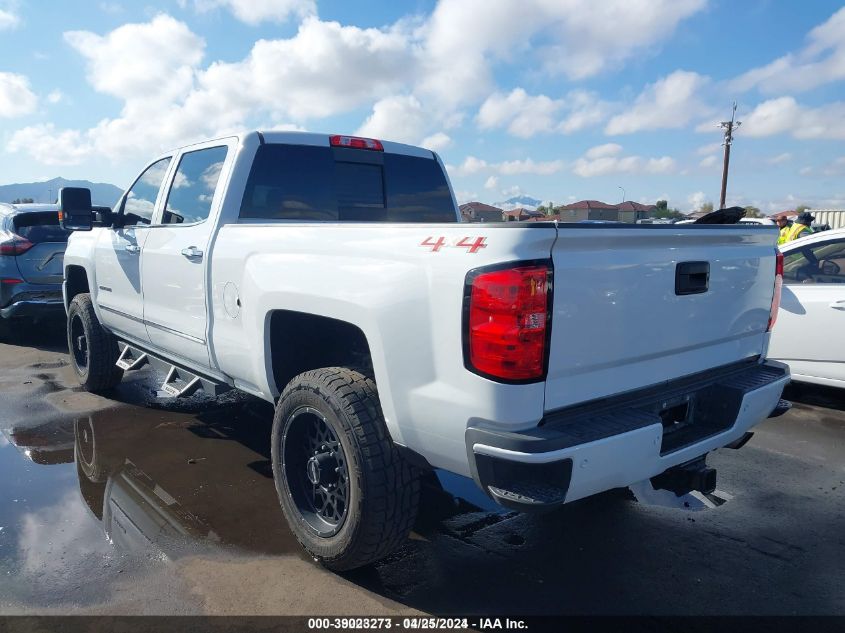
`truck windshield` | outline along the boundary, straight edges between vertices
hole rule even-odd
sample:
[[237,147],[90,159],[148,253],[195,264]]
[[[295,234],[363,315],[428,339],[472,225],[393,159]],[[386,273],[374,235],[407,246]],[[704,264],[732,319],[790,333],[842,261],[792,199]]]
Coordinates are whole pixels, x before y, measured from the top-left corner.
[[258,148],[247,183],[239,217],[272,220],[390,222],[457,222],[457,217],[445,175],[435,159],[364,150],[297,145],[269,144]]
[[59,226],[58,211],[38,212],[18,214],[13,219],[14,230],[16,234],[35,244],[45,242],[67,242],[70,233]]

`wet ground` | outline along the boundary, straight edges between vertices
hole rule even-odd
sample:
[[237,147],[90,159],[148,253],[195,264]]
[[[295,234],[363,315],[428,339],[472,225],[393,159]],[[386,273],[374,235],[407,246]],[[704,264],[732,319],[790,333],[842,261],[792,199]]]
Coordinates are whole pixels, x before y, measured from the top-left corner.
[[787,392],[798,404],[787,416],[765,422],[745,449],[718,451],[709,461],[719,472],[719,489],[732,499],[716,509],[694,512],[640,505],[615,493],[573,504],[549,516],[528,516],[496,511],[467,479],[443,476],[427,483],[420,521],[406,546],[376,567],[341,576],[324,571],[303,555],[285,524],[275,494],[269,461],[270,407],[239,395],[171,401],[155,398],[155,378],[147,369],[130,376],[106,399],[79,391],[67,362],[62,321],[25,330],[11,343],[0,347],[0,613],[313,614],[395,614],[418,611],[440,614],[845,614],[845,392],[804,387]]

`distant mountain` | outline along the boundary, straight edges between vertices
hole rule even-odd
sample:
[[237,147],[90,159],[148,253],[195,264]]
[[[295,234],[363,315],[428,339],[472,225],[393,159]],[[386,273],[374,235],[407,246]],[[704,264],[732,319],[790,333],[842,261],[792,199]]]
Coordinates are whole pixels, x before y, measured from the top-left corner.
[[32,198],[36,203],[52,203],[56,201],[59,189],[63,187],[83,187],[91,190],[93,204],[112,207],[121,195],[123,190],[111,184],[103,183],[94,183],[84,180],[69,180],[58,177],[47,181],[28,183],[19,183],[4,185],[0,185],[0,202],[11,202],[16,199]]
[[536,209],[542,202],[541,200],[535,199],[527,195],[521,195],[512,197],[502,202],[495,203],[494,206],[507,210],[512,210],[516,208],[522,207],[530,209]]

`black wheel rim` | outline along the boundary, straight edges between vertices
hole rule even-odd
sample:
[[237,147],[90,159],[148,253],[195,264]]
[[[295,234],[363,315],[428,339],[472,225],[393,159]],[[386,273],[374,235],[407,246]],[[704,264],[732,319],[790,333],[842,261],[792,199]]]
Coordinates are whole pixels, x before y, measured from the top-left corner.
[[88,343],[87,338],[82,320],[77,314],[72,319],[70,325],[69,345],[76,367],[82,372],[87,371],[88,361]]
[[300,516],[309,527],[320,537],[334,536],[341,528],[347,516],[349,503],[349,481],[346,455],[335,431],[320,412],[310,407],[300,407],[289,416],[282,442],[282,469],[286,479],[289,496]]
[[94,462],[94,433],[90,418],[76,420],[76,437],[78,449],[77,457],[83,467],[83,471],[89,476]]

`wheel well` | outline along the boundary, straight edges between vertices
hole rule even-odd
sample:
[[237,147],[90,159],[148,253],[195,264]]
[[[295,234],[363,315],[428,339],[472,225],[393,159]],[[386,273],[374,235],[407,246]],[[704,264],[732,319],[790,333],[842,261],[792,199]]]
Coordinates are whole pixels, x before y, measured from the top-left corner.
[[272,313],[270,320],[270,347],[274,383],[280,394],[292,378],[303,372],[324,367],[355,367],[373,377],[372,358],[366,337],[360,328],[347,322],[311,314],[280,310]]
[[78,294],[85,293],[90,291],[86,270],[79,266],[68,266],[65,271],[65,286],[66,290],[65,295],[66,307],[68,307],[73,298]]

